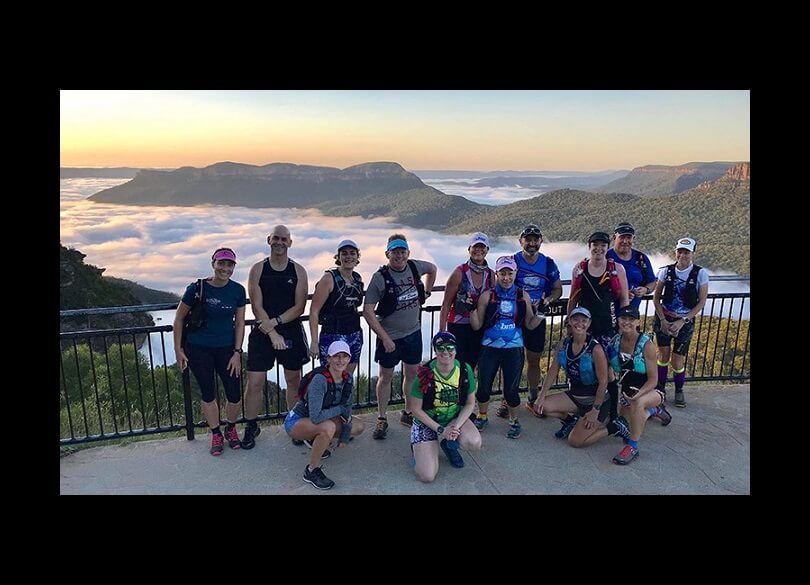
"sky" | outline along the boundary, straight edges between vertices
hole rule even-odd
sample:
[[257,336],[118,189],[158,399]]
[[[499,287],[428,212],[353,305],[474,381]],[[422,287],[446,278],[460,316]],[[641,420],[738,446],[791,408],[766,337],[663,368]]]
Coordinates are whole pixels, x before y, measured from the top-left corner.
[[147,167],[154,168],[201,167],[223,161],[260,165],[282,162],[343,168],[367,162],[388,161],[399,163],[408,170],[547,170],[592,171],[628,169],[649,164],[678,165],[695,161],[750,161],[750,90],[586,90],[570,91],[430,90],[184,91],[64,90],[60,92],[60,165],[68,167]]

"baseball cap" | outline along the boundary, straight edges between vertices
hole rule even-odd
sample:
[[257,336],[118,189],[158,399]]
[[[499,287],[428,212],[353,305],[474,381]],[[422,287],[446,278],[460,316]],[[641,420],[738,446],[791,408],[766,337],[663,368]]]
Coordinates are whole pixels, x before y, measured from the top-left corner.
[[620,309],[617,314],[617,318],[620,317],[629,317],[635,319],[640,319],[640,313],[638,309],[630,305],[629,305]]
[[497,259],[496,264],[495,270],[499,271],[502,269],[507,268],[516,271],[517,267],[515,260],[510,256],[502,256]]
[[580,306],[574,308],[568,316],[569,316],[569,318],[575,315],[580,314],[585,316],[590,319],[591,319],[591,314],[589,310],[584,307]]
[[331,343],[327,351],[327,356],[331,357],[341,352],[349,354],[351,357],[351,351],[349,345],[345,341],[339,340]]
[[404,248],[405,250],[409,250],[408,244],[405,240],[399,239],[395,239],[388,243],[386,249],[388,252],[396,248]]
[[352,247],[359,251],[359,246],[352,240],[348,239],[344,239],[338,244],[336,252],[337,251],[338,252],[343,248],[349,246],[347,247]]
[[442,342],[449,342],[455,344],[457,343],[456,336],[448,331],[438,331],[432,339],[432,344],[434,347],[438,344]]
[[481,232],[477,232],[472,235],[468,245],[468,249],[477,244],[482,244],[489,248],[489,241],[487,235]]
[[212,256],[212,260],[229,260],[236,263],[236,255],[231,249],[227,248],[221,248],[216,250]]
[[602,241],[609,244],[611,239],[609,235],[606,232],[599,231],[592,233],[588,239],[588,244],[597,241]]
[[543,237],[540,229],[537,225],[532,223],[525,226],[520,234],[520,238],[528,236],[536,236]]
[[626,234],[635,235],[635,230],[631,223],[626,222],[621,222],[616,228],[614,233],[618,235],[624,235]]
[[696,245],[696,241],[691,238],[686,237],[679,239],[676,245],[675,249],[686,249],[690,251],[694,252]]

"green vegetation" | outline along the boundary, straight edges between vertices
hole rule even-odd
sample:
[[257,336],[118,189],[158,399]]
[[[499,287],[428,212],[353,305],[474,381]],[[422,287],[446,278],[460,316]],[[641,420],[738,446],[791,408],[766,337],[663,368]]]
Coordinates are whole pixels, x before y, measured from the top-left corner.
[[637,246],[646,253],[659,252],[673,257],[674,242],[680,237],[689,236],[697,239],[697,262],[713,269],[727,269],[740,274],[750,274],[750,188],[717,181],[706,187],[695,188],[676,195],[644,198],[636,195],[596,193],[566,189],[550,192],[531,199],[497,207],[488,207],[485,213],[469,216],[466,220],[444,229],[450,233],[469,233],[481,230],[492,236],[517,236],[524,225],[530,221],[538,222],[547,241],[569,240],[582,242],[584,252],[588,235],[599,229],[610,233],[620,221],[630,221],[636,229]]
[[132,294],[137,300],[139,304],[177,303],[181,300],[180,296],[172,292],[167,292],[149,288],[129,280],[110,276],[103,276],[103,280],[122,286]]
[[628,174],[599,188],[599,192],[615,192],[635,194],[645,196],[668,195],[681,192],[696,187],[706,181],[712,181],[721,177],[728,169],[737,163],[731,162],[722,162],[702,163],[694,162],[679,166],[649,165],[634,169]]

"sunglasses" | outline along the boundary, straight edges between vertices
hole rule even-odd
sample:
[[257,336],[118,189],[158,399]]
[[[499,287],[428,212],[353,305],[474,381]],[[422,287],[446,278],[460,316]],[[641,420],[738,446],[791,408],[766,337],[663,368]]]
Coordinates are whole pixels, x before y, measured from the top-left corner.
[[541,236],[541,232],[539,228],[534,226],[532,227],[528,227],[523,230],[521,234],[521,237],[532,236]]
[[451,353],[456,351],[456,345],[451,343],[445,344],[439,344],[435,346],[436,352],[446,352]]

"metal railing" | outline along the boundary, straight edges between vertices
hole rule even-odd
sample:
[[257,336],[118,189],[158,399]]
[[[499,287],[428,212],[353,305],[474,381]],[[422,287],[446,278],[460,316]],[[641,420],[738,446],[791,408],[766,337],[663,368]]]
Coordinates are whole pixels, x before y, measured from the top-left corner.
[[[167,363],[167,345],[173,348],[173,327],[168,325],[99,330],[88,330],[60,333],[60,444],[67,445],[185,430],[188,439],[194,439],[194,429],[208,426],[200,410],[200,391],[188,368],[181,374],[174,363]],[[742,382],[750,380],[750,341],[747,314],[750,307],[750,292],[738,293],[710,293],[706,305],[698,318],[687,358],[687,382]],[[377,338],[361,318],[364,335],[364,353],[355,375],[355,408],[376,407],[376,365],[372,360]],[[275,380],[265,382],[263,411],[258,418],[264,420],[284,418],[287,409],[280,368],[275,366]],[[564,297],[551,305],[551,312],[546,318],[546,342],[541,364],[543,371],[547,371],[554,349],[563,336],[562,321],[567,301]],[[176,303],[61,311],[61,318],[177,309]],[[437,329],[440,305],[430,305],[423,308],[423,346],[433,358],[429,340]],[[642,300],[642,330],[650,332],[652,328],[652,294]],[[401,365],[392,382],[391,404],[403,403]],[[744,278],[712,276],[712,282],[724,280],[748,280]],[[224,397],[219,379],[215,376],[218,401]],[[561,373],[554,388],[565,387]],[[242,375],[240,381],[244,396],[246,376]],[[246,322],[252,331],[255,321],[251,319]],[[434,292],[443,291],[444,286],[435,286]],[[306,372],[316,364],[311,360]]]

